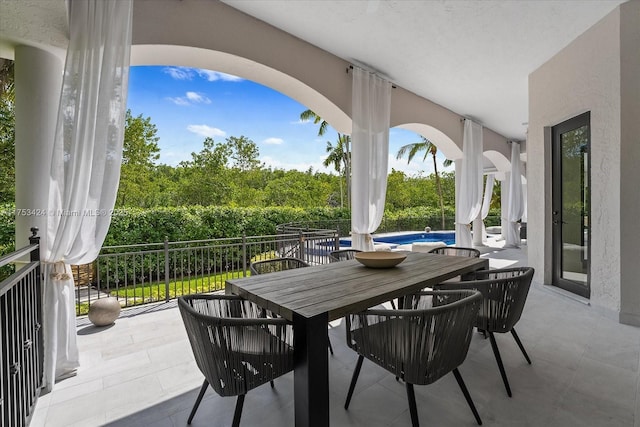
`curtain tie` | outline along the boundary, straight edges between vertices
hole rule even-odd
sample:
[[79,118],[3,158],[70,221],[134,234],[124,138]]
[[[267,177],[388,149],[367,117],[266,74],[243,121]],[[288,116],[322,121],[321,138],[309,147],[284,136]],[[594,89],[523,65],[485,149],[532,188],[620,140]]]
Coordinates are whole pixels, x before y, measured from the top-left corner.
[[71,274],[67,273],[64,261],[58,261],[54,262],[44,262],[44,264],[53,264],[53,270],[49,276],[50,279],[57,282],[71,280],[72,278]]

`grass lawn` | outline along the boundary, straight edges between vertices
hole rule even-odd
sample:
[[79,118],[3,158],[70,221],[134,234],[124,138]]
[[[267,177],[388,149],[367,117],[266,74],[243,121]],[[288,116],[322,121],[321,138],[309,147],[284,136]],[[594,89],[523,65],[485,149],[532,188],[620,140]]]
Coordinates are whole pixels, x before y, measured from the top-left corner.
[[[224,289],[225,281],[229,279],[243,277],[243,271],[235,271],[226,273],[216,274],[190,279],[170,281],[169,286],[169,298],[172,299],[184,295],[207,292],[211,292]],[[155,282],[148,284],[123,287],[110,291],[109,294],[119,299],[122,306],[127,307],[165,300],[166,294],[166,288],[164,282]],[[89,303],[84,302],[76,305],[77,315],[84,315],[88,313]],[[250,276],[249,271],[246,276]]]

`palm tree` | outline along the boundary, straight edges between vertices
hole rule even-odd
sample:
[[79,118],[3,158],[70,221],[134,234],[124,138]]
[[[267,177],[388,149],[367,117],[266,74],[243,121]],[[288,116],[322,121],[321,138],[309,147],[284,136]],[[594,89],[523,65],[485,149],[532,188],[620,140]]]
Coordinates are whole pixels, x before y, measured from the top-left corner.
[[[401,147],[398,151],[396,157],[398,160],[407,155],[408,161],[407,163],[410,163],[417,153],[424,151],[424,156],[422,160],[426,162],[428,154],[432,155],[434,167],[434,171],[439,198],[441,214],[441,228],[445,230],[445,217],[443,197],[441,184],[436,162],[437,146],[423,136],[421,136],[421,141],[419,142],[408,144]],[[447,166],[451,164],[451,160],[446,160],[444,165]]]
[[[338,133],[338,138],[335,146],[329,141],[327,141],[326,152],[329,154],[322,164],[326,167],[333,165],[336,172],[340,173],[344,170],[345,179],[347,191],[347,203],[350,207],[350,163],[351,159],[350,146],[350,136]],[[342,196],[341,198],[341,207],[342,205]]]
[[[350,166],[351,162],[350,143],[350,136],[339,133],[335,146],[328,140],[326,150],[328,155],[323,164],[326,168],[333,164],[335,170],[340,174],[344,173],[347,191],[347,205],[350,206]],[[318,136],[323,136],[327,131],[329,124],[309,108],[300,114],[300,121],[313,121],[314,124],[319,124]],[[341,206],[342,204],[342,196],[341,198]]]

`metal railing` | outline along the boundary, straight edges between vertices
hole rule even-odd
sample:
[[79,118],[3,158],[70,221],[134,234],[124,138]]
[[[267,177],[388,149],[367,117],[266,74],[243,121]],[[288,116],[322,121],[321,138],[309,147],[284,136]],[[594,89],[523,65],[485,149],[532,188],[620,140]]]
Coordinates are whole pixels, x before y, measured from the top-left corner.
[[[0,423],[2,427],[25,426],[29,424],[43,381],[43,347],[41,279],[39,255],[39,237],[36,236],[38,229],[33,227],[30,245],[0,258],[0,268],[15,262],[16,271],[0,283],[0,324],[1,340],[0,363]],[[21,261],[28,257],[29,261]]]
[[328,254],[339,247],[339,239],[336,230],[317,229],[267,236],[244,236],[237,238],[229,238],[176,242],[165,241],[160,243],[104,247],[95,262],[89,267],[93,269],[89,283],[76,283],[76,298],[77,314],[85,314],[91,302],[105,296],[116,296],[124,307],[168,300],[185,294],[223,290],[227,279],[249,275],[249,266],[252,261],[277,257],[297,257],[311,264],[328,263]]

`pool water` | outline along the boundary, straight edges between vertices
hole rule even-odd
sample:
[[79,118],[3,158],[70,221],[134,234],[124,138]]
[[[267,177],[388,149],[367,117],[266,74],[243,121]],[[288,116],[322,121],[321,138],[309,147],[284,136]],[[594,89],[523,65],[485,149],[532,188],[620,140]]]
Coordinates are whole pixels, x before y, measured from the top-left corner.
[[[455,242],[455,232],[431,232],[427,233],[423,232],[418,233],[402,234],[387,236],[381,236],[373,235],[374,242],[400,245],[411,244],[417,242],[437,242],[441,241],[448,245],[453,245]],[[350,239],[340,239],[340,246],[350,246],[351,243]]]

